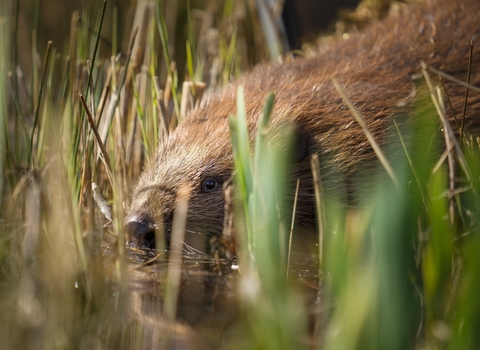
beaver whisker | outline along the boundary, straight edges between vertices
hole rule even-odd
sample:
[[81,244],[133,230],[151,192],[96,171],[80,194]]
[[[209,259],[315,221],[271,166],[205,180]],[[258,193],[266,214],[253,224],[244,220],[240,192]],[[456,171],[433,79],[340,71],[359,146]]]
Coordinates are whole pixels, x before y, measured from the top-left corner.
[[208,235],[206,235],[206,234],[199,231],[192,230],[188,229],[186,229],[187,234],[188,233],[191,233],[199,235],[199,236],[208,237]]
[[198,254],[203,255],[208,258],[208,254],[207,253],[195,248],[187,243],[188,242],[183,241],[184,247],[183,249],[182,249],[185,254],[190,254],[190,255],[194,254]]

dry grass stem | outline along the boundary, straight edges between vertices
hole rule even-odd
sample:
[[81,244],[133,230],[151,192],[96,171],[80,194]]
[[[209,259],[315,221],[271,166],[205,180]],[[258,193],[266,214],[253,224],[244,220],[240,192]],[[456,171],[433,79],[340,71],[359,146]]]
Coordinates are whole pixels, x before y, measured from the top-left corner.
[[192,190],[188,187],[184,186],[179,189],[176,200],[174,215],[172,226],[171,243],[171,249],[169,257],[168,275],[164,304],[165,315],[169,320],[174,321],[176,316],[178,297],[178,292],[180,284],[180,280],[182,271],[182,255],[184,240],[188,210],[188,203],[190,196]]
[[[164,137],[165,136],[169,134],[169,120],[165,106],[164,99],[164,92],[165,91],[160,88],[160,84],[158,76],[155,76],[154,79],[155,88],[156,96],[156,103],[157,105],[160,118],[160,124],[162,127]],[[161,138],[158,139],[161,140]]]
[[182,119],[185,117],[189,110],[193,109],[197,102],[201,101],[206,88],[206,84],[202,82],[193,82],[187,81],[183,83],[180,110],[180,114]]
[[110,158],[104,144],[96,127],[95,122],[88,106],[82,94],[79,94],[79,97],[82,103],[84,109],[86,113],[89,124],[93,132],[98,145],[100,149],[102,162],[104,163],[107,174],[112,188],[114,188],[113,183],[113,175],[112,170],[110,164]]
[[388,161],[386,157],[370,131],[366,122],[364,118],[361,114],[355,107],[338,82],[335,78],[332,81],[337,91],[347,105],[355,119],[359,123],[363,130],[378,159],[398,189],[399,184],[398,179]]
[[455,77],[433,67],[425,65],[426,66],[428,70],[449,80],[476,92],[480,92],[480,87],[475,86],[465,82]]
[[325,225],[326,216],[325,212],[324,195],[320,169],[320,164],[318,154],[313,154],[311,159],[311,163],[315,193],[315,199],[317,220],[319,239],[319,283],[322,284],[323,268],[323,242],[326,228]]
[[444,151],[432,170],[432,174],[434,174],[439,170],[441,166],[444,162],[447,157],[454,148],[455,146],[452,142]]
[[458,131],[459,129],[460,131],[461,126],[456,116],[456,114],[451,101],[447,92],[444,80],[441,76],[439,76],[439,80],[442,86],[443,91],[446,97],[449,104],[450,112],[451,112],[455,123]]
[[287,261],[287,269],[286,278],[288,279],[289,275],[291,258],[292,242],[294,228],[295,222],[295,217],[297,205],[298,196],[300,183],[300,179],[297,179],[295,194],[293,207],[292,212],[292,218],[290,230],[289,235],[288,254]]
[[99,207],[101,211],[110,223],[111,222],[113,221],[112,216],[112,212],[110,207],[105,200],[102,195],[98,186],[93,182],[92,183],[92,189],[93,197],[96,203]]
[[[445,117],[442,117],[443,127],[445,140],[445,144],[447,149],[454,147],[452,140],[456,138],[452,135],[448,135],[447,127],[444,124],[449,123],[446,117],[446,112],[444,107],[444,103],[440,89],[437,85],[436,87],[437,96],[437,102],[436,107],[441,110],[440,113]],[[456,165],[454,157],[452,152],[448,152],[447,156],[448,166],[448,172],[450,193],[453,193],[455,189],[455,173]],[[449,209],[450,223],[453,224],[454,220],[454,199],[452,195],[449,199]]]
[[461,149],[455,137],[455,134],[451,128],[444,110],[443,105],[441,106],[437,98],[438,94],[438,88],[437,91],[437,95],[436,95],[432,84],[427,71],[427,66],[422,61],[422,73],[430,89],[431,86],[430,95],[433,102],[441,122],[445,129],[444,133],[445,132],[449,139],[449,144],[452,143],[455,149],[456,157],[462,170],[467,178],[468,181],[471,182],[472,176],[470,169]]
[[[465,120],[467,108],[469,89],[467,86],[465,93],[464,104],[463,109],[461,126],[460,131],[460,146],[462,146],[463,142],[464,134],[464,130]],[[468,66],[467,79],[466,83],[470,85],[473,54],[473,38],[470,43],[470,48],[469,61]]]

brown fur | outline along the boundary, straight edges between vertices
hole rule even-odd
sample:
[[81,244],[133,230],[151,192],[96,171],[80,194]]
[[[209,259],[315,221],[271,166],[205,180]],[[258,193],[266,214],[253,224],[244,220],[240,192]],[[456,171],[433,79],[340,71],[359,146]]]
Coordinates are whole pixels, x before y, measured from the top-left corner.
[[[294,121],[298,127],[300,143],[309,146],[304,155],[299,157],[294,176],[302,179],[297,215],[299,227],[313,228],[315,221],[313,213],[314,204],[309,155],[315,152],[319,153],[327,183],[334,183],[338,174],[345,174],[347,185],[354,181],[356,172],[378,163],[365,135],[333,87],[332,78],[336,78],[364,117],[376,138],[384,145],[383,137],[391,126],[391,117],[408,113],[413,101],[414,81],[411,76],[420,72],[420,60],[462,80],[466,79],[471,38],[480,38],[480,0],[438,0],[412,6],[405,12],[372,25],[364,32],[350,35],[349,39],[321,48],[315,57],[294,59],[290,62],[260,65],[237,82],[204,98],[200,106],[193,110],[170,136],[162,142],[156,155],[146,167],[133,196],[131,208],[127,222],[132,223],[143,222],[153,227],[163,220],[167,234],[170,230],[176,192],[180,185],[187,183],[192,188],[187,229],[209,235],[218,235],[222,232],[224,209],[222,184],[230,177],[233,165],[227,116],[236,113],[236,94],[238,85],[244,86],[249,125],[253,131],[268,92],[275,91],[276,99],[272,122],[275,126],[285,120]],[[465,88],[448,83],[449,95],[457,114],[461,115]],[[479,93],[471,92],[467,117],[469,124],[477,123],[480,106]],[[480,84],[480,44],[475,45],[471,84]],[[221,185],[209,193],[202,192],[202,180],[214,177]],[[129,229],[133,240],[144,232],[136,226]]]

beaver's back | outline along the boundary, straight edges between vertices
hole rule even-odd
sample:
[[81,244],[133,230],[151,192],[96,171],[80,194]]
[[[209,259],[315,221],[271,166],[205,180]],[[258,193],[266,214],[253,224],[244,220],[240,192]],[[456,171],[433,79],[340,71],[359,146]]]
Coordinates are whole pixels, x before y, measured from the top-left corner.
[[[421,61],[466,82],[470,49],[470,41],[480,37],[480,1],[437,0],[405,8],[402,12],[370,27],[365,32],[352,34],[335,45],[321,48],[316,56],[306,59],[298,58],[290,62],[260,65],[239,81],[216,93],[191,113],[190,118],[211,118],[217,116],[223,118],[236,112],[235,98],[238,84],[244,86],[247,113],[253,129],[256,123],[268,92],[275,91],[276,99],[274,122],[286,118],[295,120],[321,144],[323,150],[336,150],[339,156],[345,155],[345,171],[353,160],[349,152],[339,151],[344,146],[359,156],[366,147],[366,138],[332,84],[332,79],[336,78],[344,88],[347,94],[366,119],[373,132],[381,137],[393,116],[409,111],[415,96],[415,85],[414,76],[420,74]],[[447,82],[447,90],[457,115],[461,115],[465,90],[463,86]],[[471,84],[480,83],[480,45],[474,45]],[[469,98],[469,107],[467,111],[467,121],[471,125],[479,111],[479,93],[472,93]]]

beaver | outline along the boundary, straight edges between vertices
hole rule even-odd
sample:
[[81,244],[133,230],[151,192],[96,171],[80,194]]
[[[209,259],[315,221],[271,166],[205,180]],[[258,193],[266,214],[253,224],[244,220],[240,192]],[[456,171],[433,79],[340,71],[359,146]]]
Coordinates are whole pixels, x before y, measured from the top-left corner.
[[[312,154],[319,154],[325,186],[353,187],[358,180],[359,171],[375,167],[378,161],[364,133],[334,87],[332,79],[336,79],[364,117],[372,133],[381,145],[385,145],[387,130],[392,129],[392,119],[400,115],[408,115],[415,100],[415,77],[419,74],[421,61],[461,80],[466,80],[472,40],[480,36],[480,0],[434,0],[410,5],[404,10],[369,26],[365,31],[349,34],[347,38],[332,44],[320,46],[313,57],[300,57],[287,61],[259,65],[239,79],[220,90],[209,92],[168,137],[161,141],[155,156],[148,162],[133,193],[130,210],[126,219],[126,230],[133,245],[149,248],[155,247],[155,229],[162,226],[168,239],[171,230],[176,194],[181,186],[188,185],[191,189],[186,230],[207,237],[221,235],[224,221],[224,197],[223,186],[232,176],[233,160],[228,120],[228,116],[236,113],[236,97],[238,86],[243,86],[249,130],[253,133],[268,93],[273,91],[276,95],[270,128],[280,127],[285,120],[296,124],[294,162],[291,176],[293,185],[300,179],[295,226],[306,231],[315,229],[314,200],[310,160]],[[462,114],[466,87],[447,82],[447,91],[454,109],[458,115]],[[480,47],[474,45],[470,84],[480,84]],[[476,114],[480,109],[479,94],[470,93],[466,119],[468,124],[475,123]]]

